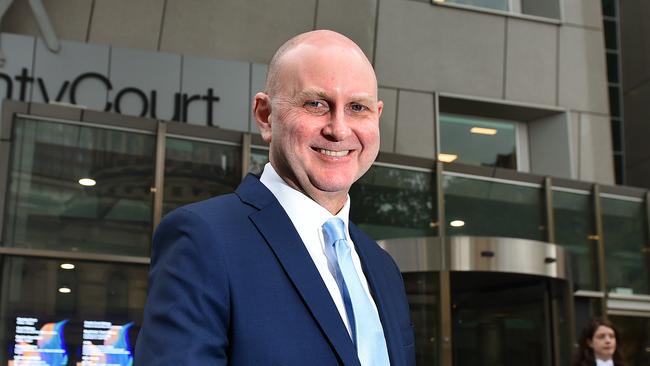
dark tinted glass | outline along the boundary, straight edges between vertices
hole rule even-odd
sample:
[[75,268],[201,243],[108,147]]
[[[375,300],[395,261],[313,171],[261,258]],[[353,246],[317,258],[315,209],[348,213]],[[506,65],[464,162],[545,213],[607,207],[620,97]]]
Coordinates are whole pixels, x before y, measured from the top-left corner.
[[4,304],[2,310],[2,345],[7,352],[2,352],[2,363],[7,365],[10,359],[16,364],[29,364],[15,362],[29,357],[46,363],[29,363],[31,365],[81,365],[82,360],[89,364],[131,365],[135,343],[141,322],[146,293],[147,279],[147,266],[68,261],[15,257],[5,257],[2,262],[2,289]]
[[554,191],[553,196],[556,236],[556,242],[570,252],[570,263],[576,290],[597,290],[596,257],[596,243],[591,236],[595,234],[592,196],[588,194],[583,194],[560,191]]
[[[453,357],[455,366],[522,366],[550,366],[552,357],[550,329],[552,321],[548,314],[554,300],[564,305],[565,300],[559,297],[560,291],[554,291],[548,280],[534,276],[514,275],[486,272],[452,272],[452,297]],[[560,327],[566,330],[566,324],[562,323]]]
[[609,89],[609,94],[610,112],[612,116],[620,116],[620,107],[619,88],[614,86],[611,86],[607,89]]
[[619,120],[613,119],[611,120],[612,142],[613,150],[616,152],[622,152],[622,128],[621,123]]
[[152,210],[152,195],[150,191],[153,184],[155,139],[153,135],[76,125],[18,118],[15,122],[13,139],[10,182],[5,223],[5,245],[44,249],[95,252],[143,256],[148,255]]
[[605,259],[607,279],[607,284],[610,291],[626,294],[650,294],[648,286],[648,272],[650,268],[646,265],[650,262],[649,253],[647,249],[646,212],[645,204],[640,201],[636,201],[605,197],[601,197],[603,227],[605,248]]
[[196,141],[177,138],[168,138],[166,142],[165,171],[164,214],[179,206],[227,193],[233,192],[241,180],[241,147],[235,145]]
[[441,149],[439,159],[446,162],[460,162],[466,164],[517,169],[516,142],[516,123],[511,121],[496,120],[477,117],[446,114],[440,114]]
[[616,22],[609,20],[604,20],[604,31],[605,43],[606,49],[614,50],[618,50],[617,43],[617,35]]
[[436,272],[411,272],[403,274],[404,281],[411,312],[411,317],[414,328],[416,351],[416,363],[419,365],[429,365],[434,366],[439,364],[439,347],[440,343],[439,334],[440,305],[439,300],[439,274]]
[[542,195],[541,188],[456,176],[445,174],[443,186],[445,191],[445,212],[447,235],[463,235],[523,238],[539,240],[545,240],[546,234]]
[[611,83],[618,83],[619,81],[618,66],[618,54],[616,53],[609,53],[609,52],[605,55],[607,55],[606,62],[607,60],[607,67],[608,81]]
[[432,173],[420,171],[373,165],[367,173],[353,185],[350,191],[351,205],[351,220],[375,239],[402,238],[426,236],[434,235],[430,225],[433,220],[433,204]]
[[602,0],[602,7],[603,15],[606,16],[615,17],[616,15],[616,1],[618,0]]

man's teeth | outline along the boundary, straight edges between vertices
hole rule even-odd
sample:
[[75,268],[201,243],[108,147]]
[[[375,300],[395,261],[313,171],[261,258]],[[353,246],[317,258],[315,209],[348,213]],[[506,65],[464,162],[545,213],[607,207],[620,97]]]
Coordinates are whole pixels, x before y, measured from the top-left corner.
[[349,150],[335,151],[323,149],[319,149],[318,151],[322,154],[334,157],[341,157],[346,156],[349,152]]

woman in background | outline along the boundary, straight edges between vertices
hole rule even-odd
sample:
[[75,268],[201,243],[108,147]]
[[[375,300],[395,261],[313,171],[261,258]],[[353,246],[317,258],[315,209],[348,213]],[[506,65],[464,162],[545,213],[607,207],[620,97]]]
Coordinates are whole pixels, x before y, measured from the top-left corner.
[[611,322],[601,319],[592,319],[585,327],[580,338],[578,353],[574,359],[573,366],[625,366],[625,362],[619,349],[620,345],[620,341],[617,330]]

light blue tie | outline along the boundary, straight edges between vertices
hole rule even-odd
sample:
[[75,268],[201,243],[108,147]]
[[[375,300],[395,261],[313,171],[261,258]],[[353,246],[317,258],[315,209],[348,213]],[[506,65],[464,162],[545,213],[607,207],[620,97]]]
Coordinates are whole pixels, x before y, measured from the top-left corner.
[[328,267],[336,280],[344,302],[350,326],[353,341],[357,349],[357,353],[362,366],[386,366],[390,365],[384,333],[378,313],[373,306],[369,297],[365,291],[353,264],[350,247],[345,234],[345,223],[340,219],[335,217],[328,220],[323,226],[323,231],[325,243],[325,252],[328,259]]

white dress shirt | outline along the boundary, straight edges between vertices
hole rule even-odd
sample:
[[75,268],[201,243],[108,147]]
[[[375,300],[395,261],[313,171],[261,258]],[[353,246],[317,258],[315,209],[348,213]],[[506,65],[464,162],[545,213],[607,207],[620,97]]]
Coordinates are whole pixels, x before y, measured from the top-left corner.
[[614,366],[613,360],[611,359],[605,361],[597,358],[596,361],[596,366]]
[[[274,195],[288,215],[304,244],[327,288],[349,333],[351,332],[345,307],[342,297],[335,279],[329,270],[324,248],[324,243],[322,227],[325,222],[334,216],[326,209],[304,194],[292,188],[279,176],[269,162],[264,167],[260,180]],[[347,241],[350,245],[353,264],[360,279],[363,287],[376,311],[376,305],[370,293],[355,246],[350,237],[348,228],[349,218],[350,200],[349,195],[344,206],[336,216],[345,223]]]

